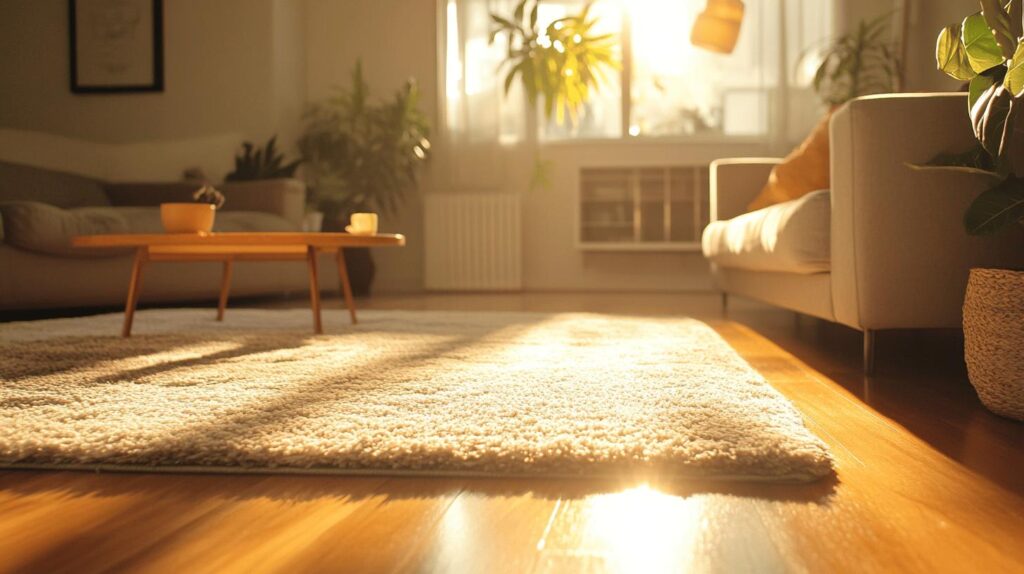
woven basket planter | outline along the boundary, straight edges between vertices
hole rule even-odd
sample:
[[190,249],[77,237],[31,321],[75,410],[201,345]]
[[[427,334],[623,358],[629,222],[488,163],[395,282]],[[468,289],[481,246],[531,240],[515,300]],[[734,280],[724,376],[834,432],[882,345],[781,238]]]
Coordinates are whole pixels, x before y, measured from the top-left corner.
[[965,356],[970,380],[984,405],[997,414],[1018,420],[1024,420],[1024,272],[994,269],[971,269],[965,300],[963,316],[965,343]]

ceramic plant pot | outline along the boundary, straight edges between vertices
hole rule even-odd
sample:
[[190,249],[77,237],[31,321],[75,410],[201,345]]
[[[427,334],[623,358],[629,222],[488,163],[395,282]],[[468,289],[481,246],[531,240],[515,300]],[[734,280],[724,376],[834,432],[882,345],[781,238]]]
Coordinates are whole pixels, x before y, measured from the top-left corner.
[[319,232],[323,230],[324,213],[319,211],[306,212],[303,218],[303,231],[308,232]]
[[160,205],[161,223],[166,233],[209,233],[213,227],[216,210],[215,205],[203,203],[164,203]]
[[1018,420],[1024,420],[1024,270],[971,269],[965,299],[963,317],[965,344],[965,356],[970,381],[985,406],[997,414]]

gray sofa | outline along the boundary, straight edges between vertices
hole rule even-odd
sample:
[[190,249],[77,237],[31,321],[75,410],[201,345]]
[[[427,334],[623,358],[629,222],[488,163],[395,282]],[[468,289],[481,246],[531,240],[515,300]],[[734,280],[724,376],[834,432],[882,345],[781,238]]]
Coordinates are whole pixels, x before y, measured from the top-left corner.
[[[131,253],[114,250],[91,251],[70,248],[69,241],[73,235],[103,233],[162,233],[158,205],[164,202],[188,201],[197,184],[185,182],[140,184],[106,183],[89,178],[0,161],[0,310],[41,309],[123,305],[132,263]],[[305,207],[305,187],[301,181],[288,179],[225,184],[220,187],[228,200],[216,217],[215,231],[299,231]],[[141,303],[183,302],[216,299],[220,282],[221,266],[217,263],[156,263],[148,269],[141,296]],[[302,262],[240,262],[235,268],[232,283],[232,297],[308,291],[308,278]]]

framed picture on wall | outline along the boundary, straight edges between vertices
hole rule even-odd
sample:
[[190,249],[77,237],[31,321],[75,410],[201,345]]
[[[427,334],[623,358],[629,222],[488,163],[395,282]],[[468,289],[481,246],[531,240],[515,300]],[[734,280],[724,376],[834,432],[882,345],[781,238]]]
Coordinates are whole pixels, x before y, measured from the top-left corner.
[[163,41],[162,0],[68,0],[69,11],[71,91],[75,93],[103,93],[164,91],[163,65]]

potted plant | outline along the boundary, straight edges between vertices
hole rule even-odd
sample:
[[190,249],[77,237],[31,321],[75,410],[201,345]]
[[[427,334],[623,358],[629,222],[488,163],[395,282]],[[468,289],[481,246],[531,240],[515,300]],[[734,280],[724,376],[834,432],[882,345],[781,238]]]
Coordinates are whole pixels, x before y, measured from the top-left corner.
[[205,184],[193,193],[194,203],[164,203],[160,205],[160,213],[162,226],[167,233],[208,233],[212,231],[214,223],[216,210],[220,209],[223,205],[225,200],[223,194],[211,186]]
[[[342,231],[352,212],[378,212],[385,216],[393,216],[401,206],[406,193],[417,186],[419,168],[429,156],[429,123],[419,107],[419,93],[415,82],[409,79],[388,101],[372,102],[362,71],[361,62],[357,61],[353,70],[351,87],[320,104],[312,106],[306,115],[306,127],[299,143],[311,192],[311,203],[325,213],[324,230]],[[354,293],[365,296],[369,292],[375,270],[368,248],[346,249],[346,262]]]
[[553,116],[557,124],[562,125],[567,116],[575,126],[583,107],[588,102],[591,91],[596,91],[605,80],[605,73],[618,67],[613,55],[614,37],[610,34],[594,34],[593,29],[599,20],[589,15],[592,3],[588,1],[579,13],[555,20],[542,28],[538,26],[539,0],[520,0],[509,18],[496,13],[490,14],[493,25],[490,38],[492,44],[499,35],[504,35],[507,42],[506,57],[501,66],[507,69],[504,85],[505,93],[509,91],[518,77],[531,105],[542,99],[545,116],[549,121]]
[[[271,137],[262,148],[256,146],[251,142],[243,142],[241,152],[234,157],[234,170],[226,175],[225,181],[230,182],[293,178],[303,160],[299,159],[287,162],[284,154],[276,150],[276,135]],[[307,211],[303,223],[303,231],[320,231],[323,214],[315,209],[315,205],[307,202]]]
[[[978,146],[963,153],[946,154],[934,159],[929,165],[985,173],[992,177],[993,185],[978,196],[965,212],[964,223],[970,234],[988,234],[1018,230],[1024,222],[1024,40],[1023,1],[980,0],[982,10],[942,30],[937,41],[936,56],[939,69],[954,78],[968,83],[968,109]],[[993,412],[1024,421],[1024,271],[1004,269],[971,269],[964,305],[965,356],[970,380],[982,401]]]
[[867,95],[899,91],[901,66],[896,49],[890,39],[888,25],[890,14],[884,14],[874,19],[860,22],[853,31],[829,42],[825,50],[816,49],[810,50],[802,55],[801,62],[814,58],[820,60],[810,84],[825,105],[832,109],[854,98]]

